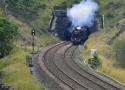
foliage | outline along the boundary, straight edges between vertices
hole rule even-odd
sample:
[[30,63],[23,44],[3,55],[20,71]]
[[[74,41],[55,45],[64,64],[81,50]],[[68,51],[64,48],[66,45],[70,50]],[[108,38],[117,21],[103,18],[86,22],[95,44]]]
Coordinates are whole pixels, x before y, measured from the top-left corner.
[[[49,21],[51,14],[49,11],[50,7],[52,10],[54,6],[63,4],[63,2],[66,2],[68,6],[74,1],[78,1],[76,0],[69,0],[69,1],[65,0],[5,0],[8,5],[9,16],[6,18],[10,21],[14,21],[19,28],[20,29],[20,33],[18,36],[19,40],[18,38],[17,42],[14,42],[14,44],[19,47],[12,50],[15,50],[11,52],[6,58],[0,59],[0,70],[6,71],[5,72],[5,77],[2,78],[4,83],[13,87],[17,90],[41,90],[41,85],[39,85],[35,79],[32,76],[29,71],[29,69],[26,65],[26,55],[27,55],[32,52],[31,51],[32,50],[30,46],[25,44],[25,43],[30,42],[32,42],[32,38],[30,34],[31,33],[30,31],[32,27],[29,26],[29,24],[31,24],[35,27],[36,31],[35,42],[35,50],[40,48],[40,47],[53,44],[59,41],[58,39],[53,36],[49,34],[48,35],[47,29]],[[5,26],[8,31],[14,30],[12,27],[15,26],[14,24],[10,23],[7,27],[5,23]],[[7,39],[11,42],[6,44],[9,45],[12,47],[12,43],[15,37],[11,38],[13,39]],[[10,30],[9,26],[11,25],[14,25],[10,27],[12,28]],[[1,39],[1,35],[0,34],[0,39]],[[15,16],[17,17],[13,17],[13,15]],[[1,30],[0,28],[0,32],[1,34]],[[12,36],[16,36],[16,33],[15,35]],[[1,43],[1,41],[0,40],[0,45]],[[70,4],[68,3],[70,2]],[[1,29],[1,25],[0,27]],[[25,51],[24,49],[25,47]],[[30,47],[30,50],[29,49]],[[20,68],[21,67],[23,68]]]
[[12,43],[17,33],[18,28],[17,27],[17,26],[9,22],[4,18],[0,17],[0,58],[4,57],[5,55],[9,54],[10,51],[12,47]]
[[[9,85],[13,87],[17,90],[45,90],[40,88],[43,86],[39,85],[39,83],[35,80],[37,79],[34,79],[30,73],[29,69],[26,65],[26,55],[27,55],[32,52],[31,46],[29,45],[25,45],[25,42],[31,42],[28,40],[32,40],[31,34],[30,34],[31,32],[30,31],[31,29],[26,23],[22,22],[16,18],[12,16],[8,18],[11,23],[13,21],[17,25],[20,30],[20,31],[17,37],[19,38],[15,41],[14,40],[14,45],[18,46],[18,48],[14,48],[6,58],[0,59],[0,70],[4,70],[5,72],[5,77],[2,78],[4,83],[7,85]],[[49,32],[45,31],[45,33],[43,32],[41,32],[39,36],[38,32],[36,33],[35,40],[35,51],[36,51],[41,47],[48,45],[50,45],[59,41],[58,39],[53,36],[47,33]],[[20,33],[23,36],[21,37],[20,38]],[[22,41],[23,38],[27,40]],[[23,68],[20,68],[21,67]]]
[[100,13],[105,15],[105,27],[115,26],[119,20],[123,18],[124,17],[123,13],[124,13],[125,4],[124,0],[97,0],[95,1],[99,2],[100,9]]
[[93,61],[97,64],[100,64],[100,60],[98,56],[97,55],[93,57],[92,60]]
[[28,48],[27,50],[20,48],[22,49],[16,48],[14,48],[10,54],[11,55],[9,55],[5,58],[1,59],[0,66],[0,70],[1,68],[4,72],[5,73],[3,78],[2,79],[3,82],[7,85],[9,85],[15,88],[15,90],[43,90],[45,89],[41,89],[41,87],[35,78],[33,78],[33,77],[30,73],[30,71],[26,64],[26,57],[31,51],[32,50]]
[[[101,28],[100,31],[95,33],[90,36],[86,43],[86,44],[88,48],[85,50],[83,50],[83,57],[88,59],[89,57],[89,50],[92,48],[96,48],[98,51],[99,56],[101,64],[101,67],[98,67],[97,70],[106,74],[107,75],[108,75],[115,79],[121,81],[119,82],[125,83],[125,76],[124,78],[125,72],[125,68],[120,68],[123,67],[124,67],[124,57],[125,53],[124,48],[125,43],[124,45],[125,37],[125,33],[122,34],[124,35],[120,35],[120,38],[122,39],[118,40],[116,39],[114,42],[115,45],[107,45],[106,42],[115,35],[119,31],[117,27],[116,26],[119,21],[123,20],[125,16],[124,15],[125,1],[123,0],[95,0],[99,2],[100,10],[100,14],[104,14],[105,16],[105,26],[103,30]],[[117,57],[116,55],[117,53]]]
[[114,18],[114,14],[110,12],[106,14],[106,17],[110,19]]
[[114,50],[116,54],[116,58],[117,62],[118,63],[120,67],[125,68],[125,62],[124,64],[125,60],[125,48],[124,50],[125,46],[125,42],[123,38],[122,40],[118,40],[116,41],[114,46]]
[[41,8],[45,9],[43,8],[47,7],[45,5],[41,5],[40,0],[6,0],[6,2],[9,6],[9,9],[12,11],[13,15],[24,21],[24,20],[28,22],[35,19],[38,15],[38,10]]
[[91,66],[93,68],[97,68],[101,63],[99,58],[98,55],[95,55],[95,57],[94,55],[92,59],[91,57],[88,61],[88,62]]

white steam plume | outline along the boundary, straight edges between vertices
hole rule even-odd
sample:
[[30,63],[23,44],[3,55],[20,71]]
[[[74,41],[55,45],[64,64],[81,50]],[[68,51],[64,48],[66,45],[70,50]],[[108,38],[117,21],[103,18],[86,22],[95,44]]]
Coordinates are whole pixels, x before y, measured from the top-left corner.
[[83,0],[78,4],[74,5],[71,9],[67,9],[67,15],[69,19],[72,23],[73,26],[86,26],[91,27],[93,24],[95,17],[95,13],[98,9],[99,7],[97,3],[96,3],[92,0]]

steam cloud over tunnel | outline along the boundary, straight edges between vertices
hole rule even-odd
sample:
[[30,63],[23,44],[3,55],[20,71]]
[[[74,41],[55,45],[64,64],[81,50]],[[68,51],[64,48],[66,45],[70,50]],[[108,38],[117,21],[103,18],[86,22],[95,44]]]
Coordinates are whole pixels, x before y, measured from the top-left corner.
[[85,27],[83,26],[91,27],[94,23],[96,11],[98,11],[99,7],[97,3],[92,0],[82,0],[79,4],[75,4],[72,8],[68,9],[67,10],[67,15],[69,19],[72,23],[72,25],[76,27],[77,26]]

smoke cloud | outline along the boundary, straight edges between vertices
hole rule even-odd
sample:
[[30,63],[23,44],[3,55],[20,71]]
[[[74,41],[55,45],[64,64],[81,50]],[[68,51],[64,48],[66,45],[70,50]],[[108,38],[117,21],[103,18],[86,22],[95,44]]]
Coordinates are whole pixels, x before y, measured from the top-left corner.
[[69,19],[72,23],[73,26],[82,26],[80,27],[85,26],[91,27],[93,25],[95,17],[95,14],[96,12],[99,8],[98,4],[92,0],[82,0],[79,4],[75,4],[72,8],[68,9],[67,10],[67,15]]

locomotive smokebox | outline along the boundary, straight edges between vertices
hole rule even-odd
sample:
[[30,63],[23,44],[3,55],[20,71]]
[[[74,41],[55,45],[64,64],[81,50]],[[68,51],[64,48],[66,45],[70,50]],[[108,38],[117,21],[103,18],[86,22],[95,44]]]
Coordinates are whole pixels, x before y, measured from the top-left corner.
[[83,28],[79,26],[75,28],[78,30],[81,30]]
[[90,33],[88,28],[86,27],[82,27],[78,26],[76,27],[75,27],[73,31],[70,33],[72,33],[71,36],[71,40],[74,45],[85,44],[83,43],[87,40]]

